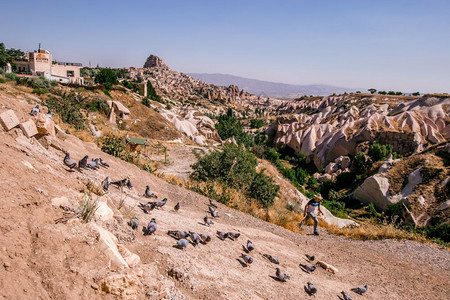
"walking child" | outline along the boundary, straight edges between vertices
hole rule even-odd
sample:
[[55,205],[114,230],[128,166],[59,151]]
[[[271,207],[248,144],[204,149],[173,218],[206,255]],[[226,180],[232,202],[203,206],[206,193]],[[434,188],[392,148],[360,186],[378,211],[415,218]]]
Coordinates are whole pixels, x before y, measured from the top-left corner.
[[315,215],[315,209],[318,208],[318,211],[319,215],[323,215],[323,214],[320,207],[320,202],[322,198],[320,194],[316,194],[314,198],[309,200],[304,209],[304,219],[300,222],[298,226],[301,228],[304,223],[309,219],[313,219],[314,223],[314,235],[319,235],[318,230],[317,232],[318,221],[316,216]]

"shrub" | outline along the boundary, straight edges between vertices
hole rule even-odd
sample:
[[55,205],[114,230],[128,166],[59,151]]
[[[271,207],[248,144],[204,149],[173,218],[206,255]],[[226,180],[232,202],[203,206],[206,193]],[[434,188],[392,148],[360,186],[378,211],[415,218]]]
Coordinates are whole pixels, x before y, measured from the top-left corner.
[[6,81],[6,79],[4,78],[0,78],[0,83],[5,83]]
[[109,91],[111,88],[113,84],[117,84],[118,82],[117,72],[116,71],[112,69],[102,68],[95,76],[95,83],[103,84],[104,85],[106,90]]
[[55,96],[51,96],[45,101],[45,105],[60,117],[61,121],[70,124],[74,125],[76,129],[81,130],[85,128],[85,124],[86,120],[81,110],[82,106],[82,101],[80,101],[79,96],[72,93],[69,94],[63,93],[59,97]]
[[145,106],[150,107],[150,102],[148,98],[146,97],[144,98],[143,99],[141,103]]
[[345,207],[345,203],[340,201],[336,201],[334,200],[332,201],[326,200],[321,201],[322,205],[326,207],[333,215],[337,217],[344,218],[347,216]]
[[33,93],[38,95],[42,95],[43,94],[49,93],[50,92],[46,89],[38,88],[34,88],[32,92]]
[[98,208],[98,202],[97,200],[92,198],[92,195],[88,194],[84,194],[82,200],[80,204],[79,216],[82,220],[83,222],[87,223],[94,217],[95,213]]
[[265,171],[263,170],[256,174],[247,193],[249,197],[257,199],[260,201],[264,208],[267,208],[273,205],[274,199],[277,195],[280,187],[274,183],[274,180],[270,177],[262,173]]
[[6,73],[5,75],[5,79],[8,81],[17,81],[17,77],[18,78],[16,74],[12,73]]
[[373,161],[376,162],[385,159],[391,154],[393,149],[392,145],[382,145],[377,142],[372,145],[369,148],[368,154]]
[[127,146],[126,139],[125,137],[120,137],[112,134],[108,134],[101,139],[100,143],[100,147],[103,152],[107,153],[116,157],[121,157],[122,153],[126,150]]
[[353,172],[344,172],[340,174],[337,176],[335,186],[339,188],[340,189],[345,188],[351,185],[356,178],[356,176],[355,172],[351,171]]
[[241,124],[232,114],[228,113],[228,114],[220,116],[215,126],[221,139],[225,140],[229,138],[234,137],[238,144],[243,144],[250,147],[250,140],[246,133],[244,132]]
[[250,128],[254,129],[262,127],[264,124],[264,120],[256,119],[251,119],[250,122]]
[[84,107],[87,111],[92,112],[99,112],[106,116],[108,116],[110,112],[110,108],[105,99],[98,98],[86,102],[84,105]]
[[356,154],[353,160],[353,168],[357,174],[361,174],[365,172],[371,167],[372,163],[366,156],[364,153],[360,152]]

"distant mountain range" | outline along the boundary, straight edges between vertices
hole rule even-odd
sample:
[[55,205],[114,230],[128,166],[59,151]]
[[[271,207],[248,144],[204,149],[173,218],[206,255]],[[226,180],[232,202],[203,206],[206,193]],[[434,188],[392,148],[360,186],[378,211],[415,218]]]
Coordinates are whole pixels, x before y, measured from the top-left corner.
[[226,74],[221,74],[217,73],[213,74],[203,73],[186,73],[194,78],[195,78],[211,84],[222,86],[237,85],[239,88],[256,95],[287,99],[293,99],[305,95],[330,95],[334,93],[339,94],[346,92],[356,91],[356,89],[338,87],[327,85],[299,85],[279,83],[252,79]]

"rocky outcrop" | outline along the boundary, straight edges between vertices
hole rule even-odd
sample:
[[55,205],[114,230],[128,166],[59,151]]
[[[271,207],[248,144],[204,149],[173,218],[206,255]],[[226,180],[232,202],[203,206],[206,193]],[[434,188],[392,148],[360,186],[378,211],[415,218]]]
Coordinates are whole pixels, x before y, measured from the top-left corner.
[[379,174],[376,174],[366,179],[361,186],[360,186],[353,192],[352,196],[358,200],[366,204],[370,204],[372,203],[377,207],[383,210],[387,210],[388,205],[396,203],[390,199],[389,190],[389,180],[385,177]]
[[151,68],[158,67],[167,68],[167,66],[162,59],[155,55],[151,54],[147,59],[143,67],[146,68]]

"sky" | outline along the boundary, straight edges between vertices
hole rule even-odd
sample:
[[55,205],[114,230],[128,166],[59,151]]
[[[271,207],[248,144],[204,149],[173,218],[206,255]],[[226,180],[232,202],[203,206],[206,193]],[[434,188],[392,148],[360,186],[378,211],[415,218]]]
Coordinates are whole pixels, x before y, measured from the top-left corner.
[[0,7],[0,40],[6,47],[32,51],[38,48],[38,43],[51,52],[55,60],[64,61],[112,67],[142,67],[149,54],[159,55],[172,70],[187,73],[222,73],[263,80],[295,84],[326,84],[351,88],[371,88],[409,92],[450,92],[450,0],[291,0],[189,1],[140,1],[136,0],[122,1],[109,0],[103,1],[26,1],[3,1]]

